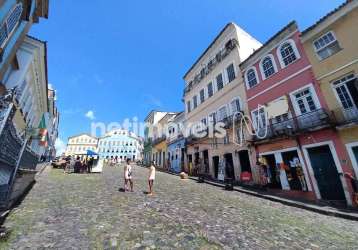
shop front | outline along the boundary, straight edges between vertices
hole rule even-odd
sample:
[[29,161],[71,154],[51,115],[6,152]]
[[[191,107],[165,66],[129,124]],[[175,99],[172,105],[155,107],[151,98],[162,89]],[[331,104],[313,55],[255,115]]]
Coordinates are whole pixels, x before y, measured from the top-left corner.
[[[294,142],[285,143],[292,146],[285,148],[282,147],[286,144],[282,142],[275,145],[273,144],[269,145],[265,145],[257,147],[259,156],[258,163],[260,178],[260,184],[269,190],[286,196],[300,198],[304,198],[310,200],[315,200],[315,195],[312,189],[309,176],[302,153],[298,146],[294,146]],[[266,150],[271,147],[272,149],[279,146],[283,148],[270,151]]]

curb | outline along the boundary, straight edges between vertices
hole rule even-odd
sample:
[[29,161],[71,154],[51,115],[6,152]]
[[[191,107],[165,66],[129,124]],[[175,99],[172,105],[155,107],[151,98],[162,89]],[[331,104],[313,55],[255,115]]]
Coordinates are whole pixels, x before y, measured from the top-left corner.
[[[322,214],[330,216],[342,218],[350,220],[358,221],[358,213],[341,212],[341,211],[323,209],[313,204],[308,204],[283,198],[271,195],[260,194],[256,192],[243,189],[243,188],[238,187],[234,187],[234,191],[235,191],[260,198],[276,202],[282,203],[282,204],[303,209]],[[226,186],[225,185],[218,183],[205,180],[204,182],[207,184],[215,186],[224,188]],[[195,180],[197,181],[198,179],[194,177],[189,177],[190,179]]]
[[[257,197],[275,202],[278,202],[285,205],[302,209],[334,217],[336,217],[356,221],[358,221],[358,213],[353,212],[353,213],[337,211],[338,210],[330,210],[321,208],[313,204],[307,204],[303,202],[295,201],[275,196],[271,195],[267,195],[258,193],[254,191],[249,191],[237,186],[234,187],[234,191]],[[225,185],[220,183],[204,180],[204,183],[214,186],[219,187],[225,188]],[[179,174],[168,172],[164,170],[158,169],[158,171],[172,175],[179,176]],[[189,176],[188,179],[195,180],[193,181],[198,181],[198,178],[196,177]]]

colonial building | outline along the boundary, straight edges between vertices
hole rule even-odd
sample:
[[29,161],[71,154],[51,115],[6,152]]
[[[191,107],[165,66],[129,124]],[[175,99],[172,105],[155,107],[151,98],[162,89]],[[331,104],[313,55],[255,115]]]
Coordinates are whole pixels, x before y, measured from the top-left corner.
[[252,143],[255,148],[256,154],[253,160],[261,163],[260,169],[261,175],[259,181],[263,181],[270,187],[288,195],[300,196],[309,199],[321,199],[329,201],[352,203],[347,183],[342,175],[344,166],[340,160],[344,147],[332,126],[332,120],[329,114],[328,107],[318,83],[314,77],[310,63],[301,44],[300,33],[295,22],[291,22],[271,38],[240,65],[244,75],[247,93],[248,106],[252,117],[256,134],[252,139]]
[[[320,167],[315,161],[314,156],[308,149],[305,153],[312,159],[309,163],[313,172],[312,179],[316,194],[318,198],[329,199],[343,187],[347,187],[344,191],[352,191],[349,181],[346,185],[346,181],[343,176],[337,176],[337,173],[348,172],[348,173],[355,172],[355,176],[358,177],[358,98],[358,35],[357,31],[358,23],[358,1],[346,1],[346,2],[320,20],[309,28],[302,32],[301,38],[306,53],[309,59],[318,84],[327,103],[327,108],[333,115],[336,130],[344,146],[335,147],[338,156],[337,163],[333,161],[329,164],[325,165],[324,171],[320,171],[320,176],[317,175]],[[328,136],[324,145],[334,145]],[[321,154],[320,160],[323,164],[324,160]],[[346,192],[346,199],[350,200],[349,196]],[[326,188],[328,184],[330,188]]]
[[101,159],[109,159],[119,161],[123,161],[127,159],[131,159],[132,161],[141,160],[142,154],[141,156],[142,150],[142,143],[141,139],[132,132],[125,130],[120,129],[116,129],[109,132],[104,136],[98,139],[98,144],[97,151]]
[[53,160],[56,156],[55,142],[58,137],[58,132],[60,115],[57,108],[56,103],[57,98],[56,96],[56,92],[53,88],[52,85],[49,85],[48,92],[48,112],[46,115],[48,133],[48,145],[46,150],[45,155],[48,160]]
[[79,156],[81,157],[87,154],[87,150],[92,150],[90,151],[96,152],[97,151],[98,139],[88,134],[82,134],[74,136],[68,138],[68,141],[65,153],[66,156],[72,156],[76,157]]
[[176,113],[171,112],[167,112],[158,122],[153,128],[152,145],[152,157],[156,163],[157,166],[163,168],[168,169],[169,165],[169,157],[167,153],[167,132],[168,124],[171,119],[175,117]]
[[154,110],[152,110],[147,116],[144,121],[145,121],[146,125],[144,133],[144,146],[143,150],[144,162],[145,165],[149,165],[151,161],[153,161],[154,160],[152,150],[153,130],[153,129],[158,122],[158,121],[164,117],[167,112],[163,112]]
[[[184,95],[183,99],[185,103],[185,116],[186,124],[196,124],[200,122],[205,126],[214,125],[218,122],[222,122],[226,124],[226,134],[225,138],[216,138],[208,134],[206,129],[206,136],[199,138],[193,135],[187,137],[187,153],[186,166],[192,166],[197,169],[199,161],[203,161],[208,165],[207,169],[212,178],[224,180],[225,174],[225,168],[228,167],[232,170],[226,173],[227,177],[239,179],[241,172],[241,164],[251,170],[249,152],[247,146],[238,147],[234,142],[235,138],[231,121],[234,114],[247,109],[244,84],[241,80],[241,73],[238,65],[257,49],[262,44],[235,24],[230,22],[223,28],[219,34],[184,76],[185,84]],[[244,160],[240,162],[240,151]]]
[[167,156],[169,160],[169,171],[177,173],[184,171],[185,149],[185,139],[183,135],[183,131],[180,129],[181,125],[185,126],[185,111],[180,112],[168,120],[168,127],[166,143],[167,143]]
[[0,28],[1,32],[0,41],[0,84],[4,82],[12,67],[17,67],[17,60],[16,55],[18,50],[25,38],[33,23],[38,23],[40,17],[48,18],[48,14],[49,0],[43,0],[33,1],[29,0],[5,0],[0,2]]

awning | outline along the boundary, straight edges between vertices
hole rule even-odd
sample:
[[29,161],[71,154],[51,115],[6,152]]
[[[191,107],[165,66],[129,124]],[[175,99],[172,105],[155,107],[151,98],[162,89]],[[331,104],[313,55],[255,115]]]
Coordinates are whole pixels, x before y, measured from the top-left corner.
[[99,155],[97,153],[91,150],[87,150],[87,151],[86,155],[90,156]]

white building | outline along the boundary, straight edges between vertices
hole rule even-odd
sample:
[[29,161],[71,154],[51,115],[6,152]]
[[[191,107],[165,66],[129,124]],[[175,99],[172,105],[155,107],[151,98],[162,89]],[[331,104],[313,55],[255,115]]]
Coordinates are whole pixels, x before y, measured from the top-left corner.
[[86,154],[88,149],[92,151],[97,152],[98,139],[87,134],[80,134],[80,135],[69,137],[65,153],[66,156],[82,156]]
[[142,156],[142,152],[143,148],[142,139],[136,135],[132,132],[126,130],[120,129],[116,129],[106,133],[104,137],[99,138],[98,145],[98,151],[100,158],[105,159],[114,159],[118,161],[122,161],[127,159],[136,160],[141,160]]
[[[6,85],[7,90],[17,86],[16,95],[18,105],[22,115],[15,115],[14,122],[17,131],[20,135],[24,134],[26,128],[38,128],[42,124],[47,125],[48,120],[45,115],[49,112],[48,97],[47,61],[47,50],[46,43],[35,38],[27,36],[24,40],[17,52],[13,62],[7,71],[4,77],[5,87]],[[47,147],[40,146],[38,140],[33,140],[30,144],[33,151],[39,156],[43,155]]]
[[[246,93],[239,67],[239,64],[257,49],[261,47],[261,43],[235,24],[233,23],[228,23],[212,42],[198,58],[184,76],[185,85],[183,98],[185,103],[185,119],[187,124],[194,124],[200,122],[205,125],[213,125],[219,122],[226,122],[232,120],[232,115],[239,111],[243,111],[247,115]],[[247,147],[240,148],[232,142],[236,139],[232,132],[232,127],[228,126],[226,133],[226,137],[220,140],[208,137],[198,138],[191,137],[187,138],[187,166],[191,165],[196,166],[201,160],[209,165],[208,172],[212,177],[217,178],[221,168],[226,164],[233,166],[234,170],[235,178],[239,178],[241,171],[239,155],[237,152],[243,150],[247,159],[249,152]]]

